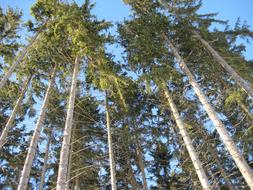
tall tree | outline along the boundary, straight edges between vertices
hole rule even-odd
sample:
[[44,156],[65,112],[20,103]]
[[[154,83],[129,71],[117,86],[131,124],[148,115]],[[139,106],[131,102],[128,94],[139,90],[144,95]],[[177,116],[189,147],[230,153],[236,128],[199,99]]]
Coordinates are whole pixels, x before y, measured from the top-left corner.
[[[167,89],[166,90],[166,86],[164,86],[164,92],[165,96],[167,99],[169,104],[172,111],[180,132],[185,144],[192,161],[195,168],[197,174],[202,185],[203,189],[212,189],[208,181],[208,179],[203,168],[201,163],[198,158],[196,151],[195,152],[194,148],[191,143],[191,140],[188,135],[186,130],[185,129],[183,122],[181,119],[177,109]],[[163,85],[165,85],[164,83]]]
[[30,75],[26,81],[20,93],[20,95],[17,100],[10,116],[1,134],[0,139],[0,151],[4,145],[5,144],[8,133],[12,126],[16,116],[17,111],[20,106],[25,94],[30,82],[32,79],[32,75]]
[[116,178],[115,167],[115,163],[113,149],[112,135],[110,123],[109,107],[108,102],[108,92],[105,92],[105,99],[106,115],[106,119],[107,133],[108,139],[109,155],[110,168],[111,180],[111,186],[112,190],[116,190]]
[[184,61],[179,54],[177,50],[170,42],[166,37],[167,42],[173,53],[179,62],[179,64],[181,68],[187,76],[189,80],[189,82],[192,86],[195,92],[203,106],[210,118],[213,122],[220,136],[234,160],[245,179],[250,187],[253,188],[253,174],[248,164],[236,146],[234,142],[225,128],[225,127],[212,107],[207,100],[207,99],[200,88],[200,87],[197,83],[193,75],[188,68]]
[[72,80],[70,93],[68,105],[66,120],[63,137],[63,141],[61,151],[59,167],[57,182],[56,190],[61,190],[66,188],[68,162],[69,154],[69,149],[71,136],[71,132],[73,121],[74,105],[76,93],[76,89],[78,73],[80,63],[80,59],[77,57],[76,56],[74,66]]
[[39,116],[34,131],[30,144],[27,155],[22,172],[19,183],[18,189],[21,190],[25,190],[27,186],[29,179],[30,172],[32,167],[32,165],[35,155],[38,143],[39,137],[40,139],[40,134],[45,118],[46,113],[50,98],[50,94],[52,90],[55,81],[55,77],[57,69],[57,65],[56,63],[53,69],[46,93],[44,99]]

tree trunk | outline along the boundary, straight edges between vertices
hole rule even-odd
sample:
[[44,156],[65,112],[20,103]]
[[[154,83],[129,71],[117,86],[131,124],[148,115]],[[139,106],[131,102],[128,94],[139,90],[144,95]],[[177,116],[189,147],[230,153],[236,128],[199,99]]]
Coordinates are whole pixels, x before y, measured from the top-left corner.
[[230,180],[227,176],[226,172],[222,166],[222,163],[221,163],[217,153],[216,151],[216,147],[211,143],[209,138],[208,137],[208,136],[204,130],[200,127],[198,129],[202,135],[207,144],[208,150],[213,158],[214,158],[215,163],[216,163],[219,170],[225,182],[226,183],[229,190],[234,190],[234,189]]
[[26,190],[29,179],[29,177],[36,151],[40,135],[41,130],[43,125],[46,113],[47,108],[49,103],[50,95],[51,91],[53,87],[56,71],[57,65],[55,64],[51,77],[45,96],[41,109],[35,128],[29,147],[27,155],[24,166],[22,172],[18,187],[18,190]]
[[212,189],[208,181],[208,179],[203,168],[201,163],[193,146],[190,138],[188,135],[187,131],[175,105],[169,93],[165,84],[164,85],[164,92],[166,99],[167,99],[174,117],[178,127],[179,127],[179,131],[183,139],[195,169],[201,184],[204,190],[210,190]]
[[27,80],[24,86],[23,87],[19,97],[18,100],[17,100],[12,112],[7,122],[5,127],[2,132],[0,139],[0,151],[5,143],[6,143],[7,139],[6,140],[9,131],[12,127],[14,121],[16,117],[16,114],[18,110],[26,92],[30,82],[32,78],[32,74]]
[[111,132],[110,122],[109,111],[108,101],[107,92],[105,93],[105,97],[106,113],[106,122],[108,137],[109,156],[110,167],[111,181],[111,188],[112,190],[116,190],[116,178],[115,167],[115,163],[113,151],[112,139]]
[[244,158],[237,148],[235,144],[229,135],[228,131],[227,131],[212,107],[207,100],[207,99],[201,90],[200,86],[199,86],[194,77],[187,66],[184,61],[179,54],[177,50],[170,42],[167,37],[167,35],[165,39],[167,41],[168,45],[172,51],[172,52],[178,61],[180,67],[187,76],[191,85],[203,106],[203,107],[216,127],[216,129],[219,134],[225,145],[235,162],[245,179],[251,189],[253,189],[253,175],[249,166]]
[[68,170],[67,175],[66,190],[69,190],[71,175],[72,164],[73,148],[74,144],[73,143],[75,139],[75,134],[76,124],[74,120],[73,124],[74,123],[72,135],[71,140],[71,142],[69,156]]
[[80,190],[80,185],[79,176],[75,178],[75,183],[74,190]]
[[239,101],[238,103],[241,108],[248,116],[252,121],[253,119],[253,115],[246,106],[243,102]]
[[80,61],[78,57],[76,57],[75,62],[73,74],[69,100],[68,104],[67,115],[65,126],[64,130],[62,148],[61,146],[60,160],[58,172],[57,183],[56,190],[64,190],[66,187],[67,172],[68,166],[69,150],[71,135],[72,125],[73,119],[74,107],[76,92],[77,79],[78,75],[79,63]]
[[194,35],[202,44],[212,55],[225,70],[231,75],[238,85],[242,87],[249,96],[251,96],[252,99],[253,97],[253,89],[251,88],[250,84],[245,81],[241,76],[237,74],[235,70],[224,60],[222,56],[220,56],[218,52],[213,49],[211,45],[200,36],[196,31],[192,31]]
[[47,164],[49,156],[49,151],[51,140],[51,136],[53,135],[48,135],[48,139],[47,143],[46,148],[44,159],[44,162],[41,174],[41,178],[39,188],[39,190],[43,190],[45,179],[45,174],[47,170]]
[[135,141],[136,147],[136,153],[138,161],[138,165],[140,169],[143,183],[143,190],[148,190],[146,177],[145,172],[145,165],[143,161],[143,156],[142,152],[138,138],[137,136]]
[[28,51],[38,38],[40,33],[39,31],[32,39],[31,41],[25,48],[22,52],[21,55],[18,56],[17,60],[13,63],[9,69],[5,74],[1,80],[0,83],[0,91],[3,88],[7,81],[10,77],[17,66],[18,65],[21,63],[27,54]]

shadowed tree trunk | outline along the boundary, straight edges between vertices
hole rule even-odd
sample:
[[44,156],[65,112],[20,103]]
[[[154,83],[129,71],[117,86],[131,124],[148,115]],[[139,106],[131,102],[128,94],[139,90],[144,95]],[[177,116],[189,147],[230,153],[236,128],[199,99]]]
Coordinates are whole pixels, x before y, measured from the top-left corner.
[[193,88],[193,89],[198,97],[208,115],[214,124],[216,128],[216,129],[224,143],[226,147],[231,155],[246,181],[251,189],[253,189],[253,175],[251,170],[249,166],[244,158],[237,148],[231,137],[230,137],[228,132],[216,113],[201,90],[200,86],[199,86],[194,77],[187,66],[184,61],[179,54],[177,50],[172,44],[166,36],[165,35],[165,39],[172,52],[176,58],[179,63],[180,68],[181,68],[188,78],[189,82]]
[[238,103],[241,108],[248,116],[252,121],[253,119],[253,115],[246,106],[243,102],[238,102]]
[[189,154],[196,171],[197,174],[203,189],[206,190],[210,190],[212,189],[208,181],[208,179],[203,168],[201,163],[193,146],[191,140],[189,136],[182,120],[179,114],[175,104],[172,99],[166,86],[164,82],[163,87],[164,93],[166,98],[168,102],[173,115],[175,119],[176,123],[179,128],[179,131],[182,137]]
[[43,125],[46,113],[47,108],[49,103],[50,95],[51,91],[53,87],[55,77],[57,66],[57,64],[55,64],[51,77],[45,96],[41,109],[36,125],[34,131],[29,147],[28,151],[24,165],[19,183],[18,188],[18,190],[26,190],[29,179],[30,173],[35,155],[39,139],[41,130]]
[[139,168],[140,168],[142,179],[143,185],[142,189],[143,187],[143,190],[148,190],[147,185],[147,183],[145,171],[145,165],[143,159],[144,159],[142,151],[140,145],[138,137],[136,136],[135,138],[136,152],[137,159]]
[[106,121],[107,131],[108,139],[109,155],[110,170],[111,178],[111,188],[112,190],[116,190],[116,181],[115,164],[113,149],[113,146],[111,132],[110,120],[109,113],[108,99],[107,95],[108,96],[107,92],[105,92],[105,98],[106,114]]
[[24,86],[23,87],[18,99],[16,102],[16,103],[10,116],[6,124],[5,128],[4,128],[0,137],[0,151],[5,143],[6,143],[7,139],[6,140],[9,131],[12,127],[14,121],[16,117],[16,114],[23,99],[29,85],[32,78],[32,74],[27,80]]
[[61,149],[60,158],[59,168],[58,173],[56,190],[65,190],[66,186],[67,176],[69,153],[71,134],[73,121],[74,105],[76,94],[77,79],[78,75],[79,63],[80,61],[78,57],[75,60],[75,62],[72,79],[70,94],[68,105],[66,121],[63,136],[63,141]]

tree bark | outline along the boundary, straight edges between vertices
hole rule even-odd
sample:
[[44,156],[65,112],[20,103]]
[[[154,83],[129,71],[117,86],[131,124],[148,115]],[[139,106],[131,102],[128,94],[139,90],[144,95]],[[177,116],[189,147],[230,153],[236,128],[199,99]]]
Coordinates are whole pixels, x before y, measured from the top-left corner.
[[116,181],[115,164],[114,155],[113,150],[112,139],[110,123],[109,110],[108,101],[107,92],[105,92],[105,97],[106,113],[106,122],[108,137],[109,156],[110,167],[111,181],[111,188],[112,190],[116,190]]
[[75,178],[75,183],[74,190],[80,190],[80,185],[79,176]]
[[253,175],[251,171],[251,169],[242,155],[237,148],[235,144],[229,135],[228,131],[225,128],[225,127],[217,115],[212,107],[207,100],[207,99],[201,90],[200,86],[199,86],[194,77],[187,66],[184,61],[179,54],[176,48],[170,42],[166,35],[165,39],[172,52],[178,61],[179,63],[180,68],[181,68],[188,78],[190,83],[203,106],[203,107],[216,127],[216,129],[224,143],[226,147],[231,155],[246,181],[251,189],[253,189]]
[[44,161],[44,162],[41,174],[41,178],[39,188],[39,190],[43,190],[45,179],[45,174],[47,170],[47,164],[49,156],[49,151],[51,140],[51,136],[53,135],[49,135],[48,138],[48,139],[45,152]]
[[135,141],[136,147],[136,153],[138,161],[138,165],[140,169],[142,178],[143,186],[143,190],[148,190],[146,177],[145,172],[145,165],[143,161],[143,156],[142,152],[138,138],[137,136]]
[[23,87],[19,97],[15,104],[15,105],[11,114],[5,126],[5,128],[4,128],[0,137],[0,151],[5,143],[6,143],[7,139],[6,140],[9,131],[12,127],[14,121],[16,117],[16,114],[18,110],[26,92],[32,78],[32,74],[27,80],[24,86]]
[[238,103],[241,108],[248,116],[252,121],[253,119],[253,115],[246,106],[243,102],[238,102]]
[[220,160],[216,151],[216,147],[211,143],[209,138],[208,137],[208,136],[204,130],[200,127],[198,129],[202,135],[207,144],[208,149],[215,162],[216,163],[219,170],[225,182],[226,183],[229,190],[234,190],[234,189],[230,180],[227,176],[226,172],[222,166],[222,164]]
[[203,189],[206,190],[211,190],[212,188],[209,183],[206,175],[201,163],[193,146],[190,138],[185,127],[183,122],[181,118],[174,102],[173,101],[165,84],[163,85],[164,87],[163,88],[165,96],[168,102],[174,117],[178,127],[179,127],[179,131],[182,137],[187,149],[191,159],[194,166],[199,179]]
[[224,60],[222,56],[220,56],[218,52],[214,50],[212,46],[199,35],[196,31],[192,31],[194,35],[194,37],[198,39],[202,44],[212,55],[223,68],[231,75],[238,85],[242,87],[249,96],[251,96],[252,99],[253,97],[253,90],[250,85],[250,84],[245,81],[241,76],[237,74],[235,70]]
[[62,148],[61,146],[60,160],[58,173],[56,190],[64,190],[66,187],[67,172],[68,164],[69,152],[71,135],[73,119],[74,108],[74,104],[76,95],[77,77],[78,77],[79,63],[80,61],[78,57],[76,57],[75,62],[73,74],[69,100],[68,104],[67,115],[65,126],[64,130]]
[[53,88],[57,65],[55,64],[51,77],[45,96],[41,109],[35,128],[29,147],[27,155],[24,166],[22,172],[18,187],[18,190],[26,190],[29,179],[29,177],[36,151],[40,135],[41,130],[43,125],[46,113],[47,108],[49,103],[50,96],[52,88]]
[[75,133],[76,125],[77,125],[74,120],[73,133],[72,131],[71,143],[70,148],[69,159],[68,168],[67,177],[66,190],[69,190],[71,175],[72,164],[73,150],[74,146],[73,148],[74,144],[73,143],[75,139]]

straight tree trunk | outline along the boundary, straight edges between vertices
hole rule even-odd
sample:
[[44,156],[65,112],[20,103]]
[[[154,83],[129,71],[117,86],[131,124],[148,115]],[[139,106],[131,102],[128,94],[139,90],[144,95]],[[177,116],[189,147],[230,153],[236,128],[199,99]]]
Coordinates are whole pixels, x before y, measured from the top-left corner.
[[237,148],[235,144],[229,135],[228,131],[225,128],[225,127],[219,118],[203,93],[200,87],[196,81],[193,75],[179,54],[177,50],[165,35],[165,39],[172,52],[178,61],[179,63],[180,68],[181,68],[188,78],[190,83],[203,106],[203,107],[216,127],[216,129],[224,143],[226,147],[231,155],[246,181],[251,189],[253,189],[253,175],[251,169],[242,155]]
[[113,150],[112,139],[110,123],[109,110],[108,102],[107,91],[105,97],[106,113],[106,122],[108,137],[109,156],[110,167],[111,181],[111,188],[112,190],[116,190],[116,181],[115,164],[114,155]]
[[[245,81],[241,76],[237,74],[235,70],[224,60],[222,56],[220,56],[218,52],[214,50],[214,48],[206,41],[202,38],[198,32],[194,31],[191,32],[195,35],[193,36],[198,39],[202,44],[212,55],[218,62],[233,78],[239,86],[241,86],[250,97],[253,98],[253,90],[250,85],[250,84]],[[174,16],[179,17],[174,13],[173,9],[173,5],[170,5],[163,0],[159,0],[160,3],[164,6],[170,11],[173,12]]]
[[80,185],[79,176],[75,178],[75,183],[74,190],[80,190]]
[[40,32],[38,32],[32,39],[30,43],[29,43],[18,57],[16,61],[14,61],[14,62],[9,69],[5,74],[1,80],[0,83],[0,91],[3,88],[7,81],[10,77],[15,69],[23,60],[27,54],[28,51],[37,40],[39,36]]
[[194,148],[192,144],[192,142],[188,134],[183,122],[181,118],[174,102],[165,84],[164,85],[164,93],[174,117],[178,127],[179,127],[179,131],[182,137],[187,149],[191,159],[194,166],[199,179],[203,189],[206,190],[210,190],[212,189],[208,181],[208,179],[203,168],[201,163]]
[[[128,169],[128,174],[127,176],[129,181],[131,185],[131,189],[133,190],[137,190],[140,189],[135,177],[134,171],[131,165],[131,159],[129,154],[130,152],[130,150],[125,150],[127,151],[126,155],[127,153],[126,159],[127,161],[126,166]],[[127,148],[129,148],[129,144],[127,142]]]
[[75,139],[75,134],[76,124],[74,120],[73,124],[74,123],[72,135],[71,140],[71,142],[69,156],[68,170],[67,175],[66,190],[69,190],[70,182],[71,174],[72,164],[73,150],[74,146],[73,148],[74,144],[73,143]]
[[250,85],[250,84],[245,81],[241,76],[237,74],[235,70],[224,60],[222,56],[220,56],[218,52],[214,50],[214,48],[206,41],[195,31],[192,31],[194,35],[194,37],[198,39],[202,44],[212,55],[223,68],[231,75],[238,85],[242,87],[249,96],[251,96],[252,99],[253,97],[253,90]]
[[38,143],[40,137],[40,133],[44,122],[47,108],[49,103],[50,97],[51,92],[54,84],[56,71],[57,67],[57,64],[55,64],[51,77],[46,93],[44,99],[41,109],[35,128],[29,147],[27,155],[22,172],[18,187],[18,190],[26,190],[29,179],[30,173],[35,155]]
[[59,168],[58,173],[56,190],[65,190],[66,187],[67,175],[68,166],[69,152],[71,135],[73,120],[74,106],[76,94],[77,79],[78,75],[79,65],[80,61],[78,57],[76,57],[75,62],[73,74],[69,100],[68,104],[67,115],[64,131],[63,136],[63,141],[61,149],[60,158]]
[[48,135],[48,139],[45,152],[44,161],[44,162],[41,174],[41,178],[39,188],[39,190],[43,190],[44,185],[45,181],[45,174],[47,170],[48,160],[49,156],[49,152],[51,140],[51,136],[53,135]]
[[248,116],[252,121],[253,119],[253,115],[249,110],[244,103],[239,101],[238,103],[241,108]]
[[16,102],[12,112],[5,126],[5,128],[4,128],[0,137],[0,151],[5,143],[6,143],[7,139],[6,140],[9,131],[12,127],[14,121],[16,117],[16,114],[18,110],[23,99],[29,85],[32,78],[32,74],[27,80],[24,86],[23,87],[18,99]]
[[145,165],[143,161],[143,156],[142,152],[138,138],[137,136],[135,141],[136,147],[136,153],[138,161],[138,165],[140,169],[143,183],[143,190],[148,190],[146,177],[145,172]]
[[208,149],[215,162],[216,163],[219,170],[229,190],[234,190],[234,189],[230,180],[227,176],[226,172],[222,166],[222,164],[220,160],[216,151],[216,150],[215,146],[211,143],[209,138],[208,137],[208,136],[204,130],[200,127],[198,129],[202,135],[207,144]]

